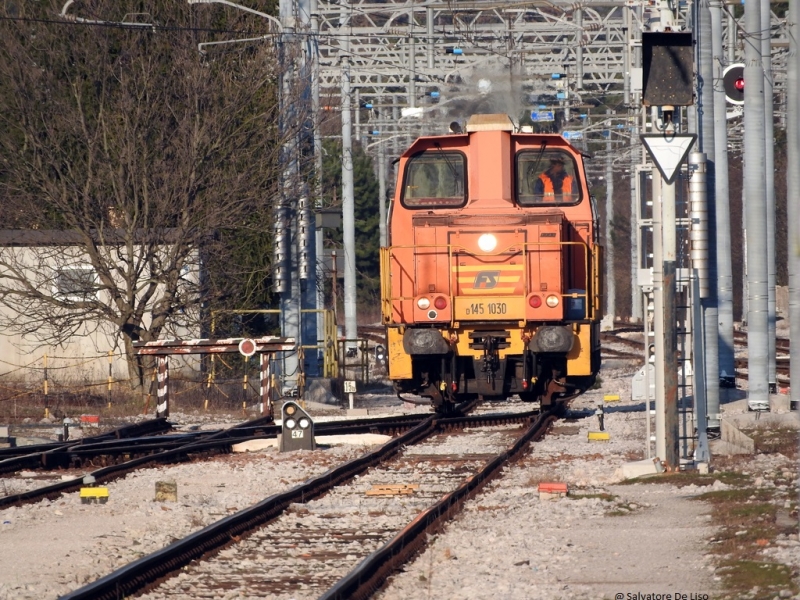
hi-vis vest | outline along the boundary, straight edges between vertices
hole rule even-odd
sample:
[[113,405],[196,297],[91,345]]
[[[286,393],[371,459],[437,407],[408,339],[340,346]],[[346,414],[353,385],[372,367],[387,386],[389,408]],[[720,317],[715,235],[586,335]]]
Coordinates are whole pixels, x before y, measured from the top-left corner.
[[[543,198],[544,201],[555,201],[555,194],[553,182],[551,178],[545,173],[543,173],[539,176],[543,183],[543,187],[544,191]],[[569,175],[565,175],[562,181],[561,195],[572,193],[572,179]]]

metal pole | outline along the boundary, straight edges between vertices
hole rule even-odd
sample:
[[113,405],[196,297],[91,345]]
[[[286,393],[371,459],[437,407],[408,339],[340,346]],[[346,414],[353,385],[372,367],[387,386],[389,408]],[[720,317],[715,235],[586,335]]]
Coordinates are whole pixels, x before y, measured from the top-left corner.
[[434,69],[435,67],[434,56],[435,58],[434,49],[435,44],[434,31],[434,15],[433,8],[427,6],[426,11],[426,22],[427,44],[427,57],[428,69]]
[[641,263],[639,241],[638,237],[640,225],[637,219],[639,208],[639,182],[634,180],[639,176],[636,168],[639,164],[640,159],[639,130],[639,114],[640,110],[637,106],[630,112],[634,116],[631,120],[631,136],[630,149],[631,153],[630,164],[630,176],[631,180],[630,189],[631,220],[634,224],[631,228],[630,236],[631,254],[631,266],[630,270],[631,284],[631,297],[632,301],[631,312],[631,321],[636,322],[646,318],[643,312],[642,291],[638,283],[638,272]]
[[[342,123],[342,195],[344,258],[345,267],[344,298],[345,322],[345,339],[350,340],[356,340],[358,336],[356,307],[357,295],[356,289],[354,193],[352,146],[351,101],[350,95],[349,31],[345,31],[344,36],[342,58],[341,87],[342,111],[341,119]],[[343,12],[348,7],[349,3],[345,1],[342,5]],[[347,350],[354,346],[354,342],[348,342]]]
[[386,185],[386,153],[385,142],[378,143],[378,169],[379,191],[379,230],[380,246],[385,248],[388,244],[387,237],[387,228]]
[[409,49],[408,58],[409,72],[408,79],[409,83],[408,88],[408,107],[416,107],[416,74],[415,70],[416,62],[416,53],[414,31],[414,9],[412,4],[409,10]]
[[[706,379],[704,369],[705,365],[703,360],[696,360],[694,364],[693,384],[695,401],[695,413],[697,428],[698,445],[696,449],[694,459],[696,463],[709,462],[710,458],[706,423],[709,422],[706,409],[707,403],[705,395]],[[692,325],[693,329],[692,342],[695,356],[702,356],[702,348],[705,337],[703,329],[703,320],[700,302],[692,301]],[[692,297],[697,298],[701,297],[700,284],[701,278],[696,270],[692,280]],[[712,331],[712,335],[716,335],[716,331]]]
[[[664,388],[663,420],[665,452],[662,459],[668,468],[677,471],[679,464],[678,382],[677,378],[678,368],[676,290],[677,279],[676,206],[676,193],[675,184],[662,183],[661,213],[662,241],[663,246],[662,255],[662,285],[663,327],[662,331],[664,352],[662,361]],[[668,129],[667,135],[673,133]]]
[[[627,7],[622,9],[623,17],[623,25],[626,36],[626,42],[623,48],[623,104],[630,107],[631,101],[631,46],[630,42],[631,16],[630,12]],[[576,59],[579,63],[582,62],[582,56],[578,59],[576,55]],[[577,24],[577,10],[576,12],[576,26]]]
[[745,7],[745,58],[744,79],[747,83],[744,90],[744,185],[747,251],[748,311],[747,315],[748,335],[748,401],[750,406],[767,408],[769,403],[768,376],[768,301],[767,285],[768,261],[763,246],[766,235],[765,153],[764,134],[764,80],[762,70],[760,0],[750,0]]
[[[710,4],[712,45],[712,65],[714,108],[715,167],[714,171],[715,185],[715,229],[716,245],[718,326],[719,338],[718,344],[720,381],[731,388],[735,383],[734,349],[733,340],[733,292],[731,230],[729,198],[729,173],[727,143],[727,123],[725,118],[727,107],[722,78],[724,59],[722,40],[722,4],[720,0],[712,0]],[[716,418],[716,414],[709,408],[710,425]],[[706,335],[713,335],[713,331],[706,331]]]
[[736,62],[736,52],[738,44],[738,27],[734,17],[732,10],[726,11],[727,29],[727,49],[728,63],[730,64]]
[[[665,370],[664,359],[666,350],[664,326],[665,320],[664,294],[663,283],[663,262],[662,183],[661,174],[654,168],[652,176],[652,194],[653,256],[653,291],[654,317],[653,324],[655,353],[655,430],[656,442],[655,449],[656,457],[662,461],[666,461],[665,396]],[[657,118],[657,108],[652,108],[652,122],[655,129]]]
[[[297,199],[299,187],[299,167],[297,151],[297,108],[292,97],[293,84],[298,66],[293,52],[294,36],[292,2],[283,0],[279,3],[281,22],[284,30],[280,38],[282,70],[281,77],[281,133],[284,139],[282,151],[282,174],[281,219],[275,221],[280,230],[276,231],[277,239],[276,246],[283,254],[277,265],[278,272],[275,279],[276,291],[280,291],[281,331],[283,336],[301,340],[300,319],[300,291],[298,253]],[[283,360],[283,390],[288,391],[295,387],[299,370],[299,360],[296,353],[286,353]],[[294,378],[294,385],[288,383]]]
[[614,253],[614,247],[611,236],[614,208],[614,184],[612,158],[611,117],[614,111],[606,108],[608,132],[606,143],[606,191],[604,236],[606,257],[605,263],[606,273],[606,315],[604,320],[608,320],[610,324],[609,329],[613,329],[615,317],[616,295],[615,285],[616,277],[614,271],[615,258]]
[[[323,162],[322,143],[320,128],[320,75],[319,52],[319,17],[318,0],[310,0],[310,21],[312,34],[310,39],[311,75],[313,137],[314,155],[314,189],[312,194],[314,199],[314,205],[317,209],[322,208],[322,166]],[[324,285],[322,285],[324,278],[321,267],[323,258],[324,240],[322,228],[315,229],[315,266],[316,278],[314,283],[316,290],[316,308],[320,311],[325,308]],[[323,342],[325,338],[325,325],[322,313],[318,312],[316,318],[316,335],[318,342]]]
[[[790,379],[795,384],[790,386],[790,405],[793,410],[800,410],[800,341],[800,169],[790,167],[787,174],[787,213],[789,226],[788,239],[789,301],[790,339]],[[787,128],[787,165],[800,165],[800,0],[790,0],[786,29],[789,40],[789,55],[787,65]]]
[[576,89],[579,90],[583,89],[584,62],[583,57],[584,52],[583,43],[583,10],[580,8],[576,8],[574,12],[574,19],[576,31],[576,78]]
[[354,91],[355,109],[353,112],[354,118],[354,137],[357,143],[362,144],[362,134],[360,118],[361,114],[361,110],[360,89],[356,88]]
[[[656,195],[654,192],[653,220],[654,228],[654,265],[653,284],[656,301],[655,329],[656,347],[656,432],[657,455],[670,469],[679,467],[679,444],[677,394],[677,345],[675,299],[676,277],[675,185],[663,183],[661,176],[652,180],[661,182],[660,197],[656,208]],[[660,29],[664,31],[673,26],[674,15],[670,4],[663,0],[660,4]],[[673,130],[672,124],[665,123],[665,134],[670,135]],[[657,110],[653,110],[653,132],[657,125]],[[658,404],[659,394],[661,398],[660,411]],[[660,234],[656,242],[656,231]],[[656,268],[659,272],[657,284]]]
[[[712,30],[711,15],[707,0],[697,2],[697,18],[695,30],[699,68],[697,103],[698,111],[698,151],[705,154],[704,161],[705,197],[703,199],[709,222],[716,222],[715,208],[716,204],[715,174],[716,162],[715,109],[713,86]],[[719,412],[720,399],[719,392],[719,346],[718,335],[713,335],[719,328],[717,298],[717,274],[715,229],[707,228],[707,240],[705,246],[707,260],[708,280],[714,285],[708,285],[706,294],[701,294],[701,303],[703,312],[704,330],[709,333],[705,338],[703,347],[706,381],[707,412],[716,416]],[[719,427],[719,422],[716,418],[707,425],[715,430]]]
[[643,304],[646,308],[643,320],[645,347],[644,383],[645,391],[646,439],[646,449],[645,458],[652,458],[651,429],[651,402],[650,389],[651,385],[650,376],[650,372],[651,358],[654,358],[649,349],[651,334],[650,307],[649,294],[641,289],[644,300]]
[[[631,228],[630,240],[631,244],[631,319],[635,322],[646,317],[643,308],[643,296],[638,284],[638,271],[641,261],[637,226]],[[646,117],[640,106],[640,94],[632,94],[631,127],[631,159],[630,174],[632,179],[637,176],[636,167],[643,158],[639,142],[640,121]],[[628,9],[637,13],[629,12],[628,40],[631,45],[640,38],[640,30],[632,25],[641,21],[640,17],[643,10],[641,4]],[[638,186],[638,181],[636,185],[631,184],[631,218],[632,222],[637,213],[639,200],[636,193]],[[641,45],[635,45],[631,53],[631,68],[638,68],[641,64]]]
[[776,302],[775,215],[774,156],[774,133],[773,78],[771,64],[771,18],[770,1],[761,0],[761,54],[763,69],[764,95],[765,186],[766,196],[766,232],[767,276],[768,318],[768,376],[769,392],[777,393],[776,352]]
[[[706,368],[709,362],[705,349],[708,337],[716,337],[717,328],[715,323],[709,324],[705,318],[706,314],[704,303],[714,287],[714,280],[710,277],[709,250],[710,246],[709,231],[710,216],[708,209],[706,161],[705,153],[692,152],[689,157],[689,168],[690,172],[689,187],[690,213],[691,267],[694,273],[691,299],[693,336],[693,382],[697,431],[705,434],[710,425],[707,415],[708,398],[706,392],[707,387]],[[711,335],[704,335],[704,330],[708,331]],[[716,411],[720,408],[717,402]],[[719,427],[718,419],[715,428]]]

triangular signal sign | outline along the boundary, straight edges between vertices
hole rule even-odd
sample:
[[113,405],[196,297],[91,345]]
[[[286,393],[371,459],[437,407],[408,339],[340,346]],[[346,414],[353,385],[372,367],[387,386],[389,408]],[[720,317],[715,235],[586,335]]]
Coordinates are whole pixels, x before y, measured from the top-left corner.
[[658,169],[667,184],[671,184],[679,171],[681,164],[685,161],[692,146],[696,139],[696,134],[641,134],[640,138]]

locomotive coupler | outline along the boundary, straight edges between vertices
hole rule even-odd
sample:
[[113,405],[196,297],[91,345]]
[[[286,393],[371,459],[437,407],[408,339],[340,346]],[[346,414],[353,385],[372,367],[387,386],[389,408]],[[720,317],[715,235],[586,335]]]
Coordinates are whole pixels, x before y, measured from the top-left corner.
[[483,343],[484,347],[482,362],[481,371],[487,373],[487,382],[493,385],[495,374],[499,367],[499,358],[496,338],[492,336],[486,336]]

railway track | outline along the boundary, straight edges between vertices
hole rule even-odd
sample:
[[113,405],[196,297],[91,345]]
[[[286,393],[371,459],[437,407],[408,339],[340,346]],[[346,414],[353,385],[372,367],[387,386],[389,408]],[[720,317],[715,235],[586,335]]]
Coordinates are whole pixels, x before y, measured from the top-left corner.
[[[605,346],[600,350],[604,357],[611,358],[636,359],[643,361],[643,341],[622,337],[623,333],[643,333],[643,329],[626,328],[600,334]],[[789,383],[790,370],[788,353],[790,349],[790,340],[783,338],[776,338],[776,370],[778,383]],[[748,362],[747,356],[736,357],[734,363],[738,379],[747,380]],[[735,331],[734,336],[737,351],[742,351],[746,349],[747,339],[747,332]],[[625,346],[634,350],[630,353],[607,347],[611,343]]]
[[[53,469],[59,464],[66,464],[71,471],[88,466],[101,466],[89,473],[97,484],[108,483],[136,470],[160,464],[172,464],[185,461],[200,460],[220,454],[231,453],[233,445],[250,440],[274,438],[280,433],[281,427],[273,424],[271,420],[266,419],[242,423],[230,429],[211,432],[207,435],[194,433],[154,440],[145,438],[106,444],[87,445],[77,449],[61,447],[56,462],[49,453],[12,458],[5,466],[0,462],[0,472],[11,472],[11,467]],[[416,425],[428,415],[403,415],[399,416],[324,423],[315,425],[316,435],[340,435],[364,433],[377,433],[387,435],[395,435]],[[20,493],[0,497],[0,508],[32,503],[47,499],[53,500],[63,494],[78,491],[83,485],[84,473],[75,473],[74,478]],[[48,456],[47,462],[42,456]]]
[[[278,597],[358,598],[367,597],[384,579],[422,546],[426,533],[436,529],[505,464],[522,453],[530,440],[542,434],[555,415],[528,413],[441,418],[430,416],[405,433],[377,449],[215,523],[70,594],[63,598],[118,598],[153,588],[148,598],[217,597],[240,590],[248,595]],[[420,485],[401,499],[366,496],[367,487],[406,482]]]
[[68,448],[77,448],[106,443],[112,444],[120,440],[130,440],[145,436],[161,435],[171,430],[173,426],[164,418],[158,418],[131,425],[127,425],[104,433],[71,441],[0,448],[0,467],[5,460],[33,454],[40,456],[44,456],[48,454],[55,454]]

